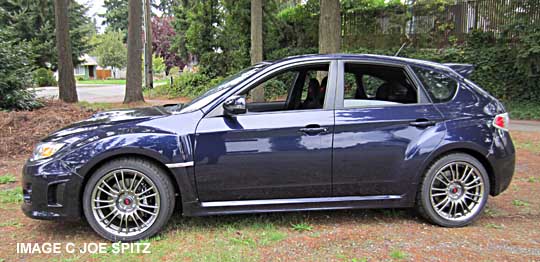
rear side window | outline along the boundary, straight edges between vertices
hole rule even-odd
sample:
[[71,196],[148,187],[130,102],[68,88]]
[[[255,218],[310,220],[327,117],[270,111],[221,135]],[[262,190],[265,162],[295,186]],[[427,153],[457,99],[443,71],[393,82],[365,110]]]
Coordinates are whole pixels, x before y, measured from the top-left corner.
[[425,88],[434,103],[440,103],[450,101],[453,97],[457,89],[458,84],[455,80],[450,77],[435,71],[431,70],[415,67],[413,69]]

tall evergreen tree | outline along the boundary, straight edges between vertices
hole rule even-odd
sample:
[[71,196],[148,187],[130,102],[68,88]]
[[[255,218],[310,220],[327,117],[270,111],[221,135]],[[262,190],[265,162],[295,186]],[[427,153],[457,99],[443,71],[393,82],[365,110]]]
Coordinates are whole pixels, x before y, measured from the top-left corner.
[[104,18],[102,25],[106,26],[106,30],[109,31],[124,32],[122,33],[127,34],[128,28],[128,1],[124,0],[104,0],[103,6],[106,10],[104,14],[99,14],[100,17]]
[[[0,9],[4,13],[0,17],[0,22],[11,28],[15,39],[28,42],[33,55],[32,64],[37,67],[49,67],[56,71],[58,62],[56,50],[55,31],[55,19],[54,0],[20,0],[18,1],[0,1]],[[68,16],[70,21],[69,32],[71,38],[72,56],[73,63],[76,65],[82,61],[77,60],[82,54],[90,51],[89,39],[92,33],[92,23],[90,18],[86,16],[87,7],[78,3],[74,0],[69,0]]]
[[59,89],[59,99],[65,102],[72,103],[78,102],[78,98],[75,84],[72,54],[70,37],[69,32],[69,17],[68,13],[69,5],[69,0],[55,0],[55,13],[56,35],[56,39],[58,55]]
[[[262,0],[251,0],[251,64],[255,64],[261,62],[263,59],[263,34],[262,17],[263,15]],[[264,89],[262,86],[253,90],[253,100],[256,102],[264,102]]]
[[332,53],[336,53],[340,51],[341,39],[341,24],[340,1],[338,0],[320,0],[320,9],[319,32],[319,53],[324,54]]
[[144,101],[142,90],[142,74],[141,70],[142,66],[142,12],[142,0],[129,0],[128,46],[128,62],[127,66],[126,89],[124,103]]

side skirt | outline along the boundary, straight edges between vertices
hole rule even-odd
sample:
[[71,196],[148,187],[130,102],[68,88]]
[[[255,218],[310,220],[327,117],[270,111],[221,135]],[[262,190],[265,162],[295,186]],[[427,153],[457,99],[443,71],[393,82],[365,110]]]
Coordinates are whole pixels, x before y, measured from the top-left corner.
[[206,202],[199,202],[183,203],[183,214],[186,216],[201,216],[210,215],[231,214],[254,213],[277,212],[298,211],[321,210],[355,209],[362,208],[392,208],[411,207],[414,203],[405,195],[378,195],[376,196],[357,196],[335,197],[311,198],[275,199],[261,200],[218,201]]

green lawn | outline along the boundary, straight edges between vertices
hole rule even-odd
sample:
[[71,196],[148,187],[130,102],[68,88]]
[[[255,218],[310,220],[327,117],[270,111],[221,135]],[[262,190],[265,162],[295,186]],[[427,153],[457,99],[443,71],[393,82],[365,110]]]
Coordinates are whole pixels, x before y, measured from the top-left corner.
[[[77,81],[78,84],[91,84],[110,85],[122,85],[126,83],[126,80],[122,79],[113,79],[109,80],[85,80]],[[162,83],[166,83],[169,81],[166,79],[162,79],[160,80],[156,80],[155,79],[154,84]]]

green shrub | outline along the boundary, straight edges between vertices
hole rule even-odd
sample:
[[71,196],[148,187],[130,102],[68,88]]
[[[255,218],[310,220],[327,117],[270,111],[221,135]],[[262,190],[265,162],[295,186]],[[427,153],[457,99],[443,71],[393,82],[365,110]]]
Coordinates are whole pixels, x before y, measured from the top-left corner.
[[200,73],[196,73],[184,72],[178,77],[174,78],[172,87],[170,85],[170,92],[177,96],[188,97],[193,98],[198,96],[210,88],[209,87],[210,79],[205,75]]
[[264,83],[265,99],[268,101],[272,100],[276,98],[286,97],[287,95],[289,86],[286,85],[285,82],[276,79],[272,79]]
[[40,68],[33,72],[33,80],[34,84],[40,87],[47,86],[56,86],[57,82],[51,70],[44,68]]
[[281,48],[283,49],[279,49],[275,50],[268,54],[267,59],[270,60],[276,60],[281,59],[285,57],[298,55],[311,54],[317,54],[319,49],[315,48]]
[[16,41],[4,31],[0,30],[0,110],[29,110],[43,105],[36,99],[35,94],[26,89],[32,86],[30,74],[32,70],[29,57],[31,52],[26,42]]
[[540,104],[532,102],[513,102],[509,101],[505,103],[506,110],[510,113],[510,118],[513,119],[536,120],[540,120]]

